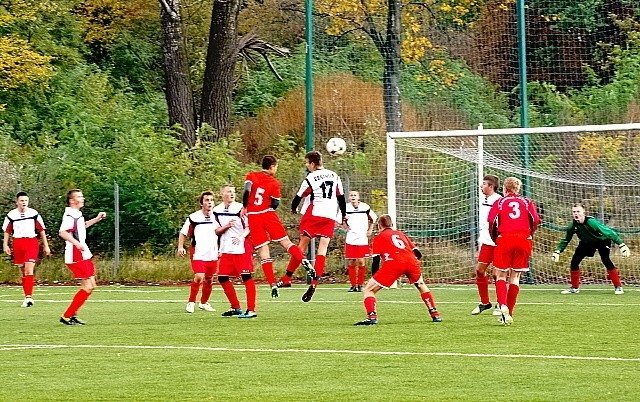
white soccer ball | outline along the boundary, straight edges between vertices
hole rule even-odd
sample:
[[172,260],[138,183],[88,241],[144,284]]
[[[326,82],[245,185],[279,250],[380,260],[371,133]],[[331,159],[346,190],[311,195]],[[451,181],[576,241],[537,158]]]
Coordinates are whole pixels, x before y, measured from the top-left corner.
[[334,155],[340,155],[344,154],[347,148],[346,142],[343,138],[335,137],[328,140],[326,144],[326,149],[329,154]]

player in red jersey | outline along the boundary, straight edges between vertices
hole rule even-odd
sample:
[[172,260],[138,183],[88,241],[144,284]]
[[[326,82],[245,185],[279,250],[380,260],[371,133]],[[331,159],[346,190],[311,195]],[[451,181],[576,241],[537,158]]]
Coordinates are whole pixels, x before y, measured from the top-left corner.
[[345,258],[348,262],[347,268],[351,286],[348,292],[361,292],[364,280],[366,270],[365,263],[365,258],[370,256],[369,240],[372,235],[377,216],[368,204],[360,201],[360,195],[358,191],[349,191],[349,202],[346,206],[346,215],[348,225],[345,242]]
[[187,313],[193,313],[195,309],[195,304],[199,290],[202,288],[200,302],[197,307],[202,310],[212,312],[216,311],[209,302],[213,284],[213,277],[216,273],[218,266],[218,238],[216,234],[212,212],[214,205],[214,194],[210,191],[205,191],[200,194],[199,200],[201,209],[189,215],[179,233],[177,254],[180,258],[186,255],[184,243],[186,237],[191,238],[191,245],[189,251],[191,265],[194,275],[190,288],[189,298],[185,309]]
[[263,170],[247,174],[245,181],[242,200],[243,208],[243,216],[247,214],[249,227],[253,244],[258,253],[265,277],[271,288],[271,297],[278,297],[278,291],[273,266],[273,261],[270,255],[269,245],[270,241],[277,241],[284,247],[298,265],[302,263],[307,269],[312,269],[311,264],[304,257],[300,249],[292,243],[280,219],[275,211],[279,205],[281,197],[281,184],[275,177],[278,166],[277,160],[274,156],[268,155],[263,157],[261,166]]
[[513,312],[519,291],[519,282],[522,272],[529,272],[529,261],[533,247],[533,235],[540,223],[540,219],[533,201],[519,194],[522,182],[514,177],[509,177],[504,180],[503,187],[504,197],[493,204],[488,216],[489,230],[492,237],[496,244],[493,263],[496,280],[496,297],[502,313],[500,320],[504,325],[510,325],[513,321]]
[[[254,271],[253,256],[253,246],[249,237],[250,233],[246,216],[241,218],[242,204],[235,201],[236,195],[234,185],[226,185],[221,188],[222,203],[216,206],[213,210],[216,223],[216,233],[220,239],[220,252],[218,276],[218,280],[225,294],[231,305],[231,309],[221,314],[225,317],[236,316],[240,318],[257,318],[256,307],[256,285],[252,275]],[[229,277],[241,277],[246,290],[247,310],[243,314],[237,294]]]
[[66,325],[84,325],[85,323],[79,319],[76,314],[96,287],[95,274],[95,269],[92,259],[92,255],[86,243],[86,229],[106,217],[106,212],[99,212],[95,218],[85,221],[81,209],[85,203],[84,195],[80,189],[72,189],[67,192],[67,208],[66,206],[58,235],[65,240],[65,263],[72,272],[75,279],[80,280],[81,288],[74,296],[69,306],[60,318],[60,322]]
[[[6,216],[3,223],[3,252],[13,257],[13,263],[18,266],[21,270],[23,292],[25,297],[21,307],[31,307],[34,303],[32,296],[34,284],[34,268],[38,258],[39,252],[39,244],[37,238],[39,233],[42,240],[44,253],[48,256],[51,254],[46,235],[44,222],[39,214],[35,209],[29,208],[29,198],[27,192],[18,192],[16,195],[16,208],[10,211]],[[11,234],[13,250],[9,245],[9,238]]]
[[[372,269],[373,275],[363,290],[364,306],[367,314],[367,318],[353,325],[374,325],[378,323],[376,308],[376,293],[383,288],[388,288],[404,274],[409,280],[417,288],[433,322],[442,322],[441,316],[437,310],[434,298],[424,281],[419,260],[422,255],[411,240],[403,233],[392,228],[393,224],[391,216],[384,214],[378,220],[378,229],[380,233],[374,237],[372,245],[373,260]],[[382,267],[378,270],[381,258],[383,262]]]
[[[327,250],[335,228],[337,211],[340,210],[341,222],[346,222],[346,202],[341,179],[338,174],[323,167],[322,156],[318,151],[310,151],[305,156],[305,164],[310,173],[305,178],[292,202],[291,211],[296,215],[298,206],[302,199],[308,197],[310,203],[306,207],[300,222],[300,240],[298,246],[304,253],[312,238],[319,238],[315,262],[312,269],[305,267],[312,278],[311,284],[302,297],[303,302],[310,302],[325,268]],[[288,264],[285,275],[278,281],[278,286],[287,286],[291,281],[292,276],[301,263],[291,258]]]
[[[480,302],[471,312],[472,315],[477,315],[493,307],[489,297],[489,278],[486,274],[489,265],[492,263],[495,249],[495,244],[490,235],[489,230],[488,215],[491,208],[496,201],[502,197],[497,191],[499,186],[499,178],[493,175],[485,175],[480,188],[482,193],[480,197],[479,214],[479,219],[480,231],[478,239],[479,250],[475,272],[476,276],[476,284],[480,300]],[[501,316],[501,312],[497,307],[492,314]]]

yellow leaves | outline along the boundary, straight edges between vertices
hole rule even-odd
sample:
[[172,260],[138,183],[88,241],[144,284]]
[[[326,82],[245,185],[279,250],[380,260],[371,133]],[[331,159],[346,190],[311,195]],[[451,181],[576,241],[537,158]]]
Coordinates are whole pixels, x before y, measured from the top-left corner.
[[53,68],[48,64],[52,57],[47,56],[43,56],[33,51],[27,41],[6,36],[0,38],[0,91],[6,91],[24,85],[29,85],[40,82],[44,82],[54,74]]
[[588,133],[578,137],[580,144],[577,152],[579,159],[582,163],[588,164],[599,163],[603,165],[609,165],[619,163],[622,158],[622,151],[625,141],[624,135],[610,136],[599,135],[594,133]]
[[114,41],[117,35],[119,25],[125,20],[126,14],[126,10],[122,2],[118,0],[86,0],[77,7],[77,12],[82,18],[81,20],[85,28],[85,40],[87,43],[102,44],[108,44]]

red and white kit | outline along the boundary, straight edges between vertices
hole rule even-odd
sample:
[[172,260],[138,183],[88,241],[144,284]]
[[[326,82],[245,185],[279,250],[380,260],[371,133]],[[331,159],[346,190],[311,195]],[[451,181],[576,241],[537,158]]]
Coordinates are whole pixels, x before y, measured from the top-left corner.
[[482,201],[479,207],[479,220],[480,230],[478,239],[479,253],[477,261],[481,263],[489,264],[493,262],[493,259],[495,244],[490,235],[488,218],[490,210],[494,203],[502,197],[499,193],[494,193],[489,196],[482,195]]
[[213,215],[205,216],[203,212],[200,210],[189,215],[180,231],[185,237],[190,237],[191,241],[190,255],[192,270],[196,273],[205,273],[205,276],[212,276],[215,272],[217,268],[218,254],[218,238],[215,232],[216,225],[213,225],[215,221]]
[[213,213],[216,223],[216,228],[227,225],[229,222],[234,221],[234,225],[225,231],[220,237],[220,241],[219,250],[220,254],[218,275],[225,276],[239,276],[243,274],[251,274],[254,272],[253,255],[253,248],[252,243],[249,237],[243,237],[248,224],[247,219],[241,219],[242,204],[238,202],[233,202],[226,208],[224,203],[220,204],[213,209]]
[[371,223],[377,221],[377,216],[372,210],[369,205],[363,202],[359,202],[358,206],[354,207],[351,203],[347,203],[346,210],[347,222],[349,229],[346,235],[345,244],[345,258],[350,259],[365,258],[370,256],[369,240],[367,236],[367,233]]
[[322,168],[309,173],[298,190],[297,195],[302,198],[309,197],[309,205],[306,209],[300,223],[300,233],[308,237],[325,237],[332,238],[335,227],[338,204],[337,197],[344,194],[342,182],[337,173],[327,169]]
[[416,248],[411,239],[401,232],[390,228],[386,228],[373,239],[372,246],[372,251],[373,255],[379,255],[383,262],[381,268],[373,275],[372,279],[380,285],[386,288],[390,287],[394,282],[404,274],[409,279],[410,283],[417,283],[422,277],[420,263],[413,251]]
[[86,228],[84,216],[80,210],[66,206],[59,231],[65,231],[70,233],[82,246],[83,250],[78,249],[71,242],[65,241],[65,263],[73,273],[76,279],[85,279],[95,275],[95,270],[91,260],[92,254],[86,242]]
[[281,197],[281,186],[279,181],[274,177],[263,171],[247,173],[245,181],[251,183],[251,189],[247,205],[247,209],[248,221],[254,247],[258,248],[272,241],[280,241],[284,239],[288,236],[279,217],[271,206],[271,199],[279,200]]
[[489,230],[496,243],[493,265],[496,269],[505,270],[510,268],[519,271],[528,271],[529,261],[533,246],[532,237],[540,222],[534,202],[521,195],[507,194],[492,206],[488,218]]
[[20,212],[17,208],[10,211],[5,217],[2,228],[3,232],[11,234],[13,239],[12,241],[13,249],[12,253],[14,264],[19,265],[26,263],[36,263],[39,253],[39,244],[37,238],[39,233],[46,229],[42,218],[36,210],[28,207],[24,212]]

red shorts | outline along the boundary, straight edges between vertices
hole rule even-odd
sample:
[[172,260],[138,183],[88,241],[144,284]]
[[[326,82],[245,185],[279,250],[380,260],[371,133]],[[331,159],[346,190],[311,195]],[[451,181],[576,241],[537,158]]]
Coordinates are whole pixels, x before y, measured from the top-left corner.
[[422,277],[421,267],[419,262],[410,262],[390,261],[383,263],[382,267],[373,275],[372,279],[380,285],[388,289],[397,279],[399,279],[404,273],[412,284],[418,282]]
[[90,258],[85,260],[81,260],[77,262],[66,264],[67,266],[72,272],[74,276],[74,279],[86,279],[95,276],[95,267],[93,262]]
[[330,218],[320,217],[304,214],[300,222],[300,234],[309,237],[309,238],[322,237],[332,238],[336,224],[335,220]]
[[357,245],[345,244],[345,259],[358,259],[370,257],[370,247],[367,245]]
[[479,263],[489,264],[493,263],[495,246],[488,245],[484,244],[481,244],[477,261]]
[[191,260],[191,265],[192,271],[196,274],[200,273],[204,273],[206,277],[210,277],[214,276],[217,270],[218,266],[218,260],[213,261]]
[[288,235],[278,215],[273,210],[265,213],[248,215],[248,220],[251,239],[256,249],[261,247],[267,244],[271,241],[280,241],[288,237]]
[[253,274],[254,272],[253,254],[251,249],[243,254],[220,254],[218,276],[224,276],[237,277],[244,274]]
[[533,246],[532,240],[521,236],[511,236],[507,234],[499,236],[496,241],[496,247],[494,253],[494,259],[493,264],[495,268],[501,270],[512,269],[520,271],[529,271],[529,260],[532,252]]
[[37,261],[39,253],[39,244],[37,238],[13,238],[13,248],[12,252],[14,264],[18,265],[22,265],[25,263],[34,263]]

